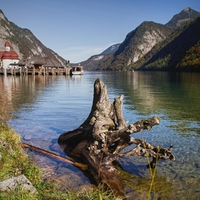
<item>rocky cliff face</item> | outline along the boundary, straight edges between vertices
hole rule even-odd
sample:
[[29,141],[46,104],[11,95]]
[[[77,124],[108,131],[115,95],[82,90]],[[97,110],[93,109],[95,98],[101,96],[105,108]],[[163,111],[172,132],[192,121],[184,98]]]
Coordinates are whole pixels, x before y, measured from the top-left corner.
[[193,20],[188,24],[179,28],[172,33],[169,38],[168,38],[162,42],[162,48],[158,45],[150,52],[143,59],[143,63],[141,62],[139,69],[144,70],[165,70],[194,71],[200,71],[200,34],[200,17]]
[[150,51],[156,44],[164,39],[172,32],[172,28],[165,26],[164,25],[152,22],[143,22],[141,25],[134,30],[129,33],[128,34],[125,39],[120,45],[117,51],[113,54],[112,58],[109,58],[109,63],[107,59],[106,61],[101,63],[100,62],[99,68],[102,68],[102,66],[105,66],[105,62],[109,67],[115,70],[123,70],[123,68],[137,61]]
[[5,48],[4,45],[6,40],[8,40],[11,44],[12,50],[13,50],[18,53],[20,59],[25,59],[35,57],[35,56],[45,58],[46,62],[47,61],[46,65],[51,66],[62,66],[66,65],[66,61],[60,56],[56,53],[42,44],[34,35],[30,30],[21,28],[19,27],[15,24],[9,21],[1,10],[0,11],[0,49],[2,52]]
[[[130,39],[130,44],[128,45],[128,49],[127,47],[123,47],[121,48],[125,50],[125,52],[116,52],[116,56],[118,53],[119,55],[122,54],[129,55],[127,65],[131,65],[129,64],[134,63],[137,61],[152,49],[152,47],[156,45],[156,44],[164,39],[171,33],[171,29],[164,26],[160,24],[157,24],[153,22],[144,22],[135,30],[128,34],[128,35],[124,42],[125,44],[127,39],[128,41],[129,39],[128,37],[132,37]],[[129,53],[127,52],[131,51],[134,50],[133,53]]]

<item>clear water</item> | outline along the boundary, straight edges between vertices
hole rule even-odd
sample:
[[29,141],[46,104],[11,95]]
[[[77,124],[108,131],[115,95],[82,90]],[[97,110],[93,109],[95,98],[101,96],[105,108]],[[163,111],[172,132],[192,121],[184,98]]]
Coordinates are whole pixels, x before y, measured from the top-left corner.
[[[62,152],[57,144],[57,139],[61,133],[77,128],[87,117],[91,109],[93,97],[93,86],[96,78],[100,78],[106,84],[111,103],[113,99],[121,94],[125,95],[124,99],[123,112],[125,120],[131,123],[142,119],[151,117],[155,115],[161,117],[161,124],[153,127],[152,131],[144,131],[131,136],[144,139],[155,145],[160,145],[164,147],[169,147],[172,143],[174,147],[173,151],[176,157],[176,161],[159,161],[156,174],[154,194],[156,194],[156,198],[165,199],[200,199],[200,89],[200,74],[196,73],[143,72],[85,72],[83,76],[32,76],[8,77],[0,76],[0,84],[1,96],[6,96],[14,111],[13,117],[9,122],[16,132],[22,136],[22,141],[44,149],[62,154]],[[124,169],[122,177],[126,184],[126,191],[130,198],[141,199],[146,199],[150,184],[150,175],[149,171],[146,167],[147,159],[138,157],[130,157],[119,161]],[[37,158],[39,165],[44,168],[49,177],[55,180],[60,180],[66,187],[82,187],[84,184],[90,186],[90,182],[86,175],[77,168],[65,163],[60,162],[35,154]]]

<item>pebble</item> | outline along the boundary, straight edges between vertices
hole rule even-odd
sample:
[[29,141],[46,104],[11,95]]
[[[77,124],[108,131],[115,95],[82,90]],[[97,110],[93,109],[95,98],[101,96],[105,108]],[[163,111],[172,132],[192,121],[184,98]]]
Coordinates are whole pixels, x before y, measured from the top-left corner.
[[29,141],[31,140],[32,136],[30,135],[25,135],[23,138],[24,140]]
[[36,191],[36,189],[32,184],[27,178],[26,176],[22,174],[22,175],[15,177],[10,178],[1,182],[0,183],[0,191],[6,191],[15,190],[20,186],[23,190],[27,190],[31,192],[31,193],[35,193]]
[[195,166],[196,168],[200,168],[200,164],[196,163]]

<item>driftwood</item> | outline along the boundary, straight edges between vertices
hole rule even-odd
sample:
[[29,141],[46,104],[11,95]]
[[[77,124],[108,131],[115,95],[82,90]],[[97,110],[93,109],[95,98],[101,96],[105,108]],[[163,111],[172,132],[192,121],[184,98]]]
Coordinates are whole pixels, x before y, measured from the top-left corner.
[[[159,117],[155,117],[127,125],[125,121],[122,113],[123,95],[117,98],[115,98],[113,104],[110,103],[106,87],[100,79],[97,79],[94,84],[94,93],[92,109],[87,119],[77,129],[61,134],[58,140],[58,142],[62,149],[70,156],[88,165],[88,170],[93,176],[97,182],[100,181],[114,191],[119,195],[123,195],[124,193],[123,184],[118,175],[118,171],[115,167],[114,162],[121,158],[129,156],[138,156],[153,157],[149,167],[154,168],[158,159],[169,159],[174,160],[175,158],[172,152],[172,145],[169,148],[157,147],[143,140],[134,138],[129,135],[144,130],[150,130],[155,125],[160,123]],[[133,144],[137,145],[132,150],[121,152],[123,150],[128,146]]]
[[51,157],[52,158],[60,160],[71,164],[82,169],[83,170],[87,170],[88,168],[89,167],[85,164],[77,162],[75,162],[71,160],[60,156],[52,152],[36,147],[26,143],[21,143],[21,145],[23,148],[27,148],[33,151],[35,151],[47,156]]

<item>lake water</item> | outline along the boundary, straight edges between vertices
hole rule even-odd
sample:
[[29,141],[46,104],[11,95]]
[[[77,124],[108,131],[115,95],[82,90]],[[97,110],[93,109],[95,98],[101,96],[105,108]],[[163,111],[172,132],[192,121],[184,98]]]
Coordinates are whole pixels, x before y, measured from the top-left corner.
[[[93,86],[96,78],[100,78],[106,84],[111,103],[115,97],[124,94],[123,112],[125,120],[130,123],[154,116],[158,116],[162,119],[160,125],[154,126],[151,131],[145,131],[131,135],[134,137],[144,139],[150,143],[168,148],[172,143],[174,147],[173,152],[176,157],[176,161],[159,161],[156,174],[154,194],[161,199],[200,199],[200,88],[200,74],[196,73],[142,72],[86,72],[81,76],[21,76],[17,77],[9,76],[0,76],[0,88],[1,94],[11,106],[13,110],[13,117],[9,122],[13,129],[22,136],[22,141],[47,150],[63,154],[57,143],[57,139],[61,133],[77,128],[87,117],[91,109],[93,97]],[[131,157],[119,160],[124,170],[123,178],[126,184],[126,191],[130,199],[146,199],[150,184],[150,175],[149,171],[146,167],[147,159],[142,157]],[[54,160],[40,155],[29,152],[37,161],[38,165],[42,167],[49,178],[58,181],[68,188],[81,188],[87,185],[89,188],[91,185],[90,181],[84,173],[72,165]]]

